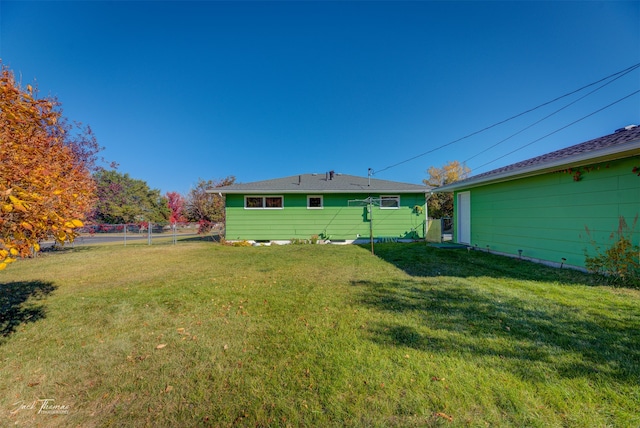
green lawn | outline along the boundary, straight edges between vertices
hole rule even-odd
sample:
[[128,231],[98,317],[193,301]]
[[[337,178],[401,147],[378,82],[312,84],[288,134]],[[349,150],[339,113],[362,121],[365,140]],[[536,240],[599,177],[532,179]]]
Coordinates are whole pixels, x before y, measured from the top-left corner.
[[[598,286],[593,277],[565,269],[558,270],[482,252],[428,248],[423,244],[380,244],[374,256],[359,246],[301,245],[262,247],[228,247],[210,242],[186,241],[176,244],[81,247],[15,263],[0,274],[0,426],[84,427],[279,426],[506,426],[531,427],[640,426],[640,291]],[[42,399],[54,399],[38,414]]]

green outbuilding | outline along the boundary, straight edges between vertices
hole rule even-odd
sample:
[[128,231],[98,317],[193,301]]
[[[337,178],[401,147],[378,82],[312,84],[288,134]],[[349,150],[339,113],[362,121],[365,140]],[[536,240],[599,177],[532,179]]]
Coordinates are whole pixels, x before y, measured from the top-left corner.
[[617,240],[619,230],[631,236],[635,246],[639,242],[640,187],[640,126],[630,125],[611,134],[478,175],[434,190],[454,193],[454,241],[476,249],[514,256],[557,266],[563,265],[584,269],[586,255],[594,256],[596,246],[603,252]]
[[372,237],[376,240],[410,241],[424,239],[426,220],[426,196],[430,189],[425,186],[342,174],[331,171],[319,174],[304,174],[255,182],[235,184],[209,190],[225,196],[226,222],[225,238],[230,241],[269,242],[285,243],[297,240],[316,240],[335,243],[365,243]]

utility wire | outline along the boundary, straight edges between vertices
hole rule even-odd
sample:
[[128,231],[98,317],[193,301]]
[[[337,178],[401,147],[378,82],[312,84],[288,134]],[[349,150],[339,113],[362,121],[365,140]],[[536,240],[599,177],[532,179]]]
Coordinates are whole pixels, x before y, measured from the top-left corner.
[[581,91],[613,77],[621,74],[630,72],[640,67],[640,63],[637,63],[625,69],[612,74],[599,80],[584,86],[565,94],[515,115],[457,139],[444,144],[422,153],[374,172],[371,174],[373,175],[390,169],[409,162],[446,147],[481,133],[531,112]]
[[610,104],[595,111],[572,122],[549,133],[511,151],[477,167],[474,169],[479,169],[496,161],[512,154],[539,141],[567,128],[579,122],[604,110],[636,94],[640,93],[640,89],[639,89],[617,100]]
[[507,141],[517,135],[553,116],[563,110],[578,102],[603,88],[608,85],[623,77],[627,74],[635,70],[635,69],[630,69],[624,73],[619,75],[615,78],[607,82],[593,90],[560,108],[556,110],[548,115],[529,125],[516,132],[496,143],[492,145],[486,149],[470,157],[463,161],[463,164],[466,164],[470,160],[475,158],[481,154],[486,152]]

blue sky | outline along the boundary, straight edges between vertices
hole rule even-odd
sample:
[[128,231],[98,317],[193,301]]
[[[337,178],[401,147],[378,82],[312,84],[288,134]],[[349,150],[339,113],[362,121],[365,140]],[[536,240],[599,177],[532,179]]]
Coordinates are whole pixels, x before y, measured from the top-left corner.
[[[240,183],[327,170],[362,176],[372,167],[376,178],[421,184],[430,165],[440,166],[451,160],[466,161],[475,174],[607,134],[628,124],[640,124],[640,93],[533,144],[535,140],[600,109],[640,89],[639,68],[494,148],[490,147],[588,92],[584,91],[489,130],[412,160],[407,160],[617,72],[640,62],[640,2],[266,2],[75,1],[21,2],[0,1],[0,59],[27,85],[36,82],[41,94],[58,97],[68,118],[90,125],[105,149],[103,156],[119,163],[119,171],[146,181],[151,187],[186,194],[199,178],[218,179],[234,174]],[[486,164],[526,144],[525,149]]]

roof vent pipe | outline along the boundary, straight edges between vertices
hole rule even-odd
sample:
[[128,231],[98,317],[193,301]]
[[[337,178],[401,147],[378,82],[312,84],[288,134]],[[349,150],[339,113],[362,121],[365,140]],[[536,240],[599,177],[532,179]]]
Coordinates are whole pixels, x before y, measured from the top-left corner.
[[325,178],[327,182],[329,179],[329,172],[326,172],[326,175]]
[[637,125],[633,124],[629,125],[628,125],[622,128],[616,129],[615,132],[616,133],[624,131],[627,131],[638,127]]

